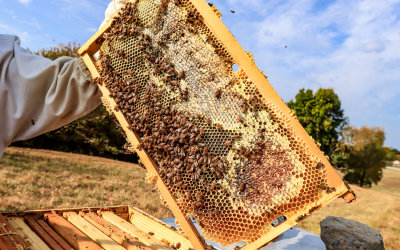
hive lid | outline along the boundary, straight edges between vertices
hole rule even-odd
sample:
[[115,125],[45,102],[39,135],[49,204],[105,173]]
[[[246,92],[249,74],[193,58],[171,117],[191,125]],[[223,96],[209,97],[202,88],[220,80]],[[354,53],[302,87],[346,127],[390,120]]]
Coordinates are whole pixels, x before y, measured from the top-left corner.
[[[252,55],[244,51],[219,18],[220,14],[214,7],[202,0],[140,0],[129,3],[122,12],[100,29],[79,51],[103,93],[103,103],[117,119],[124,131],[131,150],[135,150],[148,171],[147,180],[155,183],[162,196],[162,200],[172,210],[181,228],[186,234],[196,249],[205,249],[204,242],[190,220],[189,216],[194,216],[206,238],[226,245],[244,239],[249,249],[261,247],[304,218],[337,197],[342,196],[349,202],[355,197],[336,173],[320,150],[254,63]],[[96,61],[93,55],[100,50],[100,60]],[[239,66],[238,72],[231,69],[234,64]]]

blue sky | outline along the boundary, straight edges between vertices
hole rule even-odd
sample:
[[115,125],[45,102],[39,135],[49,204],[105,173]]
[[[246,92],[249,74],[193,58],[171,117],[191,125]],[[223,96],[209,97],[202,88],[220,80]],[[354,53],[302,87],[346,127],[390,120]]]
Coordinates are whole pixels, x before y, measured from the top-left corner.
[[[223,15],[222,19],[245,49],[255,55],[256,64],[264,71],[272,85],[285,101],[292,99],[300,88],[334,88],[342,101],[343,108],[352,126],[378,126],[384,128],[386,135],[386,145],[400,149],[400,0],[366,0],[362,1],[340,0],[335,1],[319,0],[212,0]],[[73,41],[83,44],[94,33],[104,17],[104,12],[109,1],[97,0],[0,0],[0,33],[15,34],[21,37],[23,47],[35,50]]]

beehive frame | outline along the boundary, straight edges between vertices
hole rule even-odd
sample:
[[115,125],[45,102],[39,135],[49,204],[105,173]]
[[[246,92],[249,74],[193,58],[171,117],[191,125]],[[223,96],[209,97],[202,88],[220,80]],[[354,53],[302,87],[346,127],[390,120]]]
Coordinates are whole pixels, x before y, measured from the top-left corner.
[[[295,131],[296,136],[302,141],[307,149],[320,160],[325,167],[327,178],[327,185],[336,190],[319,201],[320,205],[316,208],[310,208],[308,214],[313,212],[333,199],[342,196],[346,201],[350,202],[355,198],[353,194],[336,173],[322,153],[294,116],[292,112],[282,100],[269,83],[264,75],[256,66],[250,55],[242,49],[240,45],[229,31],[220,20],[218,13],[203,0],[190,0],[191,3],[203,19],[208,28],[212,31],[213,35],[222,43],[240,69],[255,85],[263,99],[275,105],[280,112],[276,115],[285,122]],[[205,249],[205,243],[191,222],[179,208],[175,199],[164,182],[159,176],[157,169],[157,165],[144,150],[136,150],[142,162],[154,179],[157,187],[182,228],[196,249]],[[100,48],[104,40],[102,35],[111,27],[111,20],[106,25],[102,26],[98,32],[86,43],[82,47],[79,52],[89,69],[94,78],[99,77],[100,68],[93,56]],[[110,91],[103,85],[98,85],[111,111],[115,116],[127,135],[127,139],[135,150],[140,145],[139,136],[129,129],[129,124],[125,118],[121,111],[115,110],[116,104],[113,98],[110,98]],[[289,218],[270,232],[247,245],[243,248],[250,249],[255,249],[264,245],[297,223],[298,217],[295,218]]]

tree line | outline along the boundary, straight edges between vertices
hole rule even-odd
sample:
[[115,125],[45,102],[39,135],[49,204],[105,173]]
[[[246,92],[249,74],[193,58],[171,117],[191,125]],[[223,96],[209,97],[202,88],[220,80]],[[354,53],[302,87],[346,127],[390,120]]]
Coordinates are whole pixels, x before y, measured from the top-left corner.
[[361,128],[350,126],[342,108],[340,99],[333,89],[326,89],[320,88],[315,93],[311,90],[300,89],[294,100],[290,100],[287,104],[295,113],[299,121],[305,129],[314,139],[328,158],[334,167],[344,173],[344,180],[362,187],[366,186],[369,187],[373,184],[377,184],[382,179],[382,170],[388,162],[395,160],[399,150],[384,147],[385,134],[383,128],[362,126]]
[[[342,108],[340,99],[333,89],[326,89],[320,88],[315,93],[310,89],[301,89],[295,97],[286,104],[296,115],[298,120],[328,158],[333,166],[344,173],[344,179],[350,183],[357,184],[362,187],[378,183],[382,177],[382,170],[388,161],[393,161],[400,152],[383,146],[385,138],[384,130],[377,127],[368,127],[364,126],[360,128],[350,126]],[[15,142],[14,146],[49,149],[99,156],[128,161],[137,162],[137,156],[128,152],[124,148],[125,140],[113,116],[109,115],[102,105],[93,112],[63,127],[26,141]],[[66,45],[61,45],[47,49],[43,49],[33,53],[53,60],[62,56],[78,57],[79,44],[70,43]]]

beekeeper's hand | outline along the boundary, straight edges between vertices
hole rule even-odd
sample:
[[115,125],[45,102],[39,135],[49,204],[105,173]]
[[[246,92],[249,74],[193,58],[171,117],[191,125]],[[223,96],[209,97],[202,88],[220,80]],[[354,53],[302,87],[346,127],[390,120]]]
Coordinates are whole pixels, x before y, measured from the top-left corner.
[[52,61],[46,58],[32,54],[20,47],[20,39],[15,36],[0,34],[0,158],[6,146],[15,141],[28,139],[57,128],[69,123],[95,109],[100,103],[101,93],[91,79],[86,67],[81,58],[62,57]]
[[[99,27],[99,29],[104,25],[105,25],[107,21],[113,18],[120,10],[120,9],[124,7],[129,0],[111,0],[105,12],[105,17],[103,21]],[[97,52],[94,54],[94,58],[97,60],[99,60],[99,52]]]
[[105,18],[102,23],[100,27],[102,26],[117,13],[118,13],[120,9],[124,7],[129,0],[112,0],[109,4],[105,12]]

